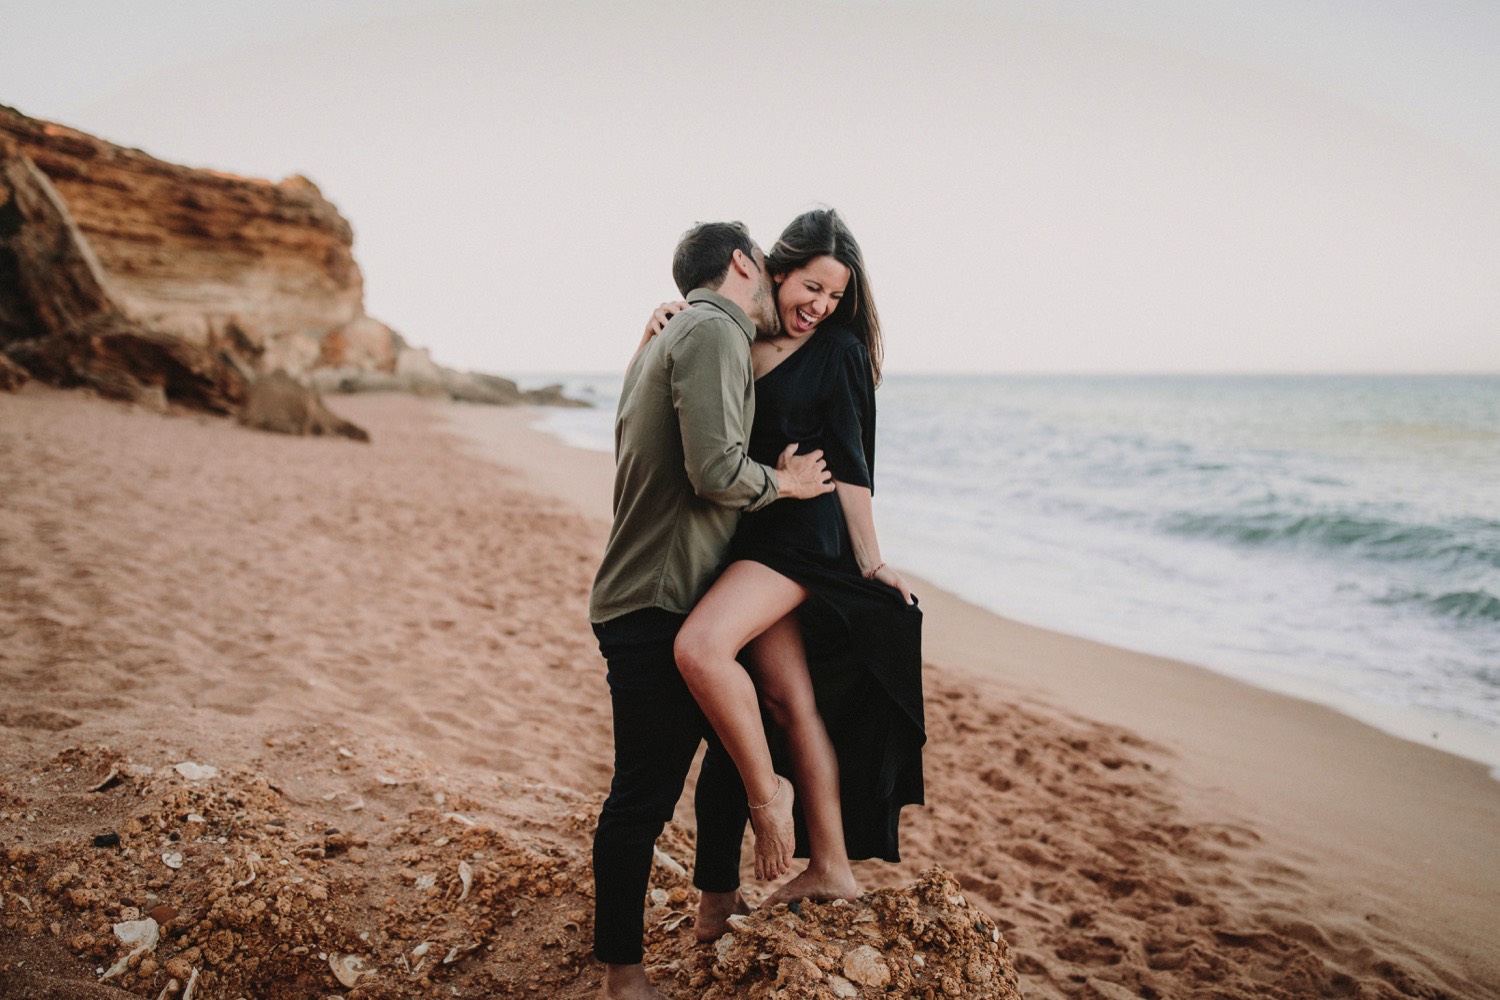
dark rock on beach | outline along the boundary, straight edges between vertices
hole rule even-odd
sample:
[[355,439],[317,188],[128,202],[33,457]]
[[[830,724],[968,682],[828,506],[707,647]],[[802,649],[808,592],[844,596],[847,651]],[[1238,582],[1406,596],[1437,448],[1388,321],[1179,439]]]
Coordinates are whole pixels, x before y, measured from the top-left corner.
[[4,354],[0,354],[0,390],[13,392],[17,390],[29,380],[29,372]]
[[336,435],[367,442],[370,438],[366,431],[329,410],[316,390],[303,385],[282,370],[258,379],[251,385],[246,403],[239,416],[241,424],[261,430],[294,435]]

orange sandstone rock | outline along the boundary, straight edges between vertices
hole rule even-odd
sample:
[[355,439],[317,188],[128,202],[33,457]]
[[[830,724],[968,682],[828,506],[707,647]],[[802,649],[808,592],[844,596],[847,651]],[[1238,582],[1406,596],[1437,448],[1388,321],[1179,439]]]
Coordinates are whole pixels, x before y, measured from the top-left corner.
[[[64,126],[38,121],[0,106],[0,136],[11,140],[7,164],[29,164],[46,178],[73,227],[95,284],[81,305],[92,312],[106,304],[129,319],[209,351],[232,351],[258,373],[283,368],[298,374],[317,362],[323,337],[359,322],[351,340],[364,345],[372,335],[363,308],[363,279],[352,253],[353,229],[310,180],[296,176],[275,184],[169,163]],[[364,354],[391,356],[391,333],[386,329],[383,344]],[[47,323],[53,333],[68,325],[53,318]]]
[[[524,393],[508,379],[447,369],[364,311],[362,275],[352,253],[353,229],[311,180],[297,175],[276,183],[172,164],[58,124],[39,121],[0,105],[0,389],[14,390],[30,376],[64,387],[80,386],[164,412],[170,402],[221,413],[240,413],[251,382],[280,370],[315,391],[399,390],[491,404],[585,405],[563,397],[558,386]],[[316,432],[331,421],[282,421]]]

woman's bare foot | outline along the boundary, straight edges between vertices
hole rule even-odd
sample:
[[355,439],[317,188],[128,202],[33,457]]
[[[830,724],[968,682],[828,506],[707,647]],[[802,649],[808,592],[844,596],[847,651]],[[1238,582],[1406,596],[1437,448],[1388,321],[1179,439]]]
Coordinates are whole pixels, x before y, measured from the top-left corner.
[[795,829],[793,815],[794,790],[790,782],[777,774],[777,789],[771,800],[764,805],[751,807],[750,818],[755,837],[755,878],[766,881],[776,879],[789,870],[795,849]]
[[701,893],[694,929],[695,939],[701,943],[707,943],[715,940],[730,930],[729,917],[736,915],[748,915],[751,911],[750,905],[737,890],[731,893]]
[[848,864],[831,868],[816,867],[810,864],[804,871],[777,889],[766,902],[767,906],[805,899],[824,901],[836,899],[856,900],[859,895],[859,887]]

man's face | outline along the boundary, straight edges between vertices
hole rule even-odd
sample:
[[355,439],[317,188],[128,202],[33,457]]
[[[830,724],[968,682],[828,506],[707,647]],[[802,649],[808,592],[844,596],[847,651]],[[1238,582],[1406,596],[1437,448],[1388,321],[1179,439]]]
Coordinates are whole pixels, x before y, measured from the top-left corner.
[[781,331],[781,324],[775,300],[775,286],[766,267],[764,256],[759,246],[753,246],[752,260],[757,269],[758,283],[752,296],[752,307],[749,316],[756,328],[758,335],[762,337],[774,337]]

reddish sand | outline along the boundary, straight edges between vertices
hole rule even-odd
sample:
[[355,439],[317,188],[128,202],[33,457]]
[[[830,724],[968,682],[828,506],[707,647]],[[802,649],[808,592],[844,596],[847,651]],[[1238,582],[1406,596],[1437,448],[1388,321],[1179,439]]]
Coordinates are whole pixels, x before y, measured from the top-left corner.
[[[607,527],[610,462],[526,429],[527,411],[457,407],[396,396],[335,398],[333,408],[369,429],[374,443],[276,437],[190,414],[164,417],[34,385],[0,403],[0,852],[0,997],[39,969],[93,997],[84,983],[119,953],[107,925],[167,898],[193,868],[146,871],[131,900],[101,898],[134,870],[90,852],[89,834],[134,821],[138,836],[182,822],[187,809],[240,810],[223,822],[278,840],[287,823],[329,827],[281,860],[354,856],[345,875],[308,872],[334,898],[327,922],[369,942],[430,936],[469,950],[424,986],[452,995],[588,995],[597,978],[587,953],[586,858],[590,818],[610,777],[610,726],[602,666],[586,622],[587,591]],[[867,886],[897,885],[932,863],[946,866],[1007,935],[1026,997],[1500,996],[1500,787],[1479,766],[1396,740],[1336,714],[1189,667],[1007,622],[927,586],[928,807],[907,812],[902,866],[861,865]],[[536,919],[406,911],[399,884],[430,868],[452,903],[460,843],[487,879],[551,886],[559,902]],[[672,975],[690,952],[691,922],[652,927],[648,960],[674,997],[696,995]],[[261,958],[262,937],[215,938],[211,922],[182,931],[204,936],[194,957],[226,970]],[[233,773],[238,792],[216,799],[185,787],[169,766],[190,759]],[[297,983],[250,996],[325,996],[338,991],[331,976],[300,965]],[[100,794],[87,788],[127,760],[155,771]],[[689,850],[691,816],[685,800],[665,846],[679,857]],[[223,892],[243,882],[244,861],[224,856]],[[129,983],[136,995],[156,997],[167,971]],[[33,873],[65,860],[73,874],[42,886]],[[130,801],[165,803],[149,815],[128,813]]]

